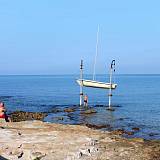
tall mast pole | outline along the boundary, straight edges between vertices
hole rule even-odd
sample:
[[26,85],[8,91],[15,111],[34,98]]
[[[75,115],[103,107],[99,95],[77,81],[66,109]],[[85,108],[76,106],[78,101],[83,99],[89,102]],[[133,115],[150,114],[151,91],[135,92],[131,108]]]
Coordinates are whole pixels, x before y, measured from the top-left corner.
[[98,51],[99,37],[99,24],[98,26],[97,34],[96,43],[96,53],[95,57],[94,64],[93,76],[93,80],[95,80],[95,70],[97,59]]
[[80,89],[80,106],[82,106],[83,98],[83,60],[81,60],[80,65],[80,78],[81,82]]

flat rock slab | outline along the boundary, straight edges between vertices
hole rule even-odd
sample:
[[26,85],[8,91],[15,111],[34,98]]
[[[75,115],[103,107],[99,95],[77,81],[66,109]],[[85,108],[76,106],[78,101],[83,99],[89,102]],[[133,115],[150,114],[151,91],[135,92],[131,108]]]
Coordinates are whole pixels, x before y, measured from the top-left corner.
[[83,114],[94,114],[98,112],[93,109],[86,109],[88,110],[84,110],[84,111],[80,113]]
[[39,121],[24,121],[22,122],[0,123],[0,154],[4,159],[15,160],[33,160],[37,159],[46,160],[101,160],[151,160],[157,160],[160,156],[160,141],[146,141],[139,139],[126,139],[108,132],[100,131],[91,129],[85,126],[75,125],[67,125],[46,123]]

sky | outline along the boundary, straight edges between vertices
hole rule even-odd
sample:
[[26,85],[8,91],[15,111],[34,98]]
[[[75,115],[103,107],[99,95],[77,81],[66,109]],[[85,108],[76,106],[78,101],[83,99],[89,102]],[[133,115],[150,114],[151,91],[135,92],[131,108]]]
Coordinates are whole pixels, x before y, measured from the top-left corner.
[[118,74],[160,74],[160,8],[159,10],[160,0],[56,0],[5,0],[0,0],[0,75],[17,75],[52,74],[79,74],[79,63],[82,58],[84,61],[84,73],[91,74],[93,73],[93,67],[96,48],[96,42],[97,26],[100,25],[99,40],[99,45],[96,68],[96,74],[107,74],[109,66],[112,59],[116,59],[116,70]]

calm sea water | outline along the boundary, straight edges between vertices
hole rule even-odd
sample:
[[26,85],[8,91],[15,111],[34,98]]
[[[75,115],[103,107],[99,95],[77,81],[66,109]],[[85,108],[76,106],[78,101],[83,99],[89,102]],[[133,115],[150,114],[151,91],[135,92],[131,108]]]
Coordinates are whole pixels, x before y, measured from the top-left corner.
[[[134,135],[134,137],[141,137],[149,139],[160,139],[160,75],[116,75],[114,79],[118,85],[117,89],[113,93],[112,103],[115,107],[115,111],[111,112],[106,110],[106,106],[108,103],[108,91],[104,90],[89,88],[84,88],[84,92],[88,94],[89,100],[89,106],[93,107],[98,113],[87,116],[80,114],[79,101],[79,87],[75,81],[78,75],[55,75],[51,76],[0,76],[0,100],[5,102],[9,113],[18,110],[38,112],[49,112],[48,116],[44,119],[46,121],[58,123],[73,124],[85,123],[104,124],[109,124],[115,129],[119,128],[123,128],[127,130],[132,130],[133,127],[139,127],[141,131],[137,131]],[[63,110],[65,108],[74,106],[77,110],[73,113],[66,113],[62,112],[54,113],[53,111],[55,108]],[[96,80],[104,81],[108,81],[108,76],[104,75],[98,75]],[[92,77],[89,75],[85,75],[86,79],[90,79]],[[59,116],[63,117],[63,120],[58,119]],[[152,137],[148,135],[152,133]]]

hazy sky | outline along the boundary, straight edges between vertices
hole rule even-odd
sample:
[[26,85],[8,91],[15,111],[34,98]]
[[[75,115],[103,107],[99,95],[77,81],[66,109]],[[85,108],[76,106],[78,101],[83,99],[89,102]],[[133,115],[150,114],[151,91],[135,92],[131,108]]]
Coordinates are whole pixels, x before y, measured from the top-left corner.
[[117,63],[117,73],[160,73],[160,0],[0,0],[0,74],[72,74],[79,73],[79,64],[81,57],[84,61],[85,67],[84,73],[93,73],[93,64],[95,52],[97,25],[100,24],[100,31],[99,54],[97,60],[96,73],[107,73],[109,64],[112,59],[115,59]]

